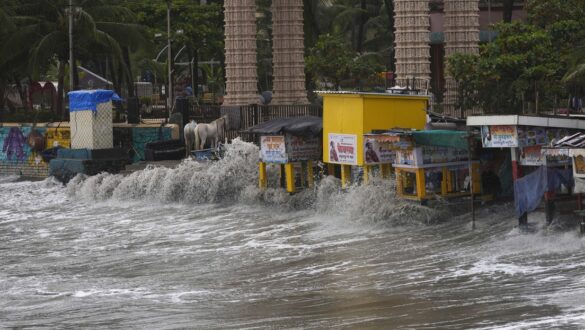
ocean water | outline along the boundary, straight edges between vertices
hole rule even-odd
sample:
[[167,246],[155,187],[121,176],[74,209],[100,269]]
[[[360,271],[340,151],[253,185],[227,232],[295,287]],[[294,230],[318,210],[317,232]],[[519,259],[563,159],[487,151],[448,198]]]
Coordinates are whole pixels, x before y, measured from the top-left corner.
[[373,184],[341,191],[338,180],[326,177],[315,189],[290,196],[279,190],[257,190],[257,147],[237,140],[230,148],[225,159],[208,165],[185,160],[177,169],[151,168],[126,176],[105,174],[88,178],[78,177],[65,187],[51,178],[38,182],[19,181],[17,177],[0,177],[0,328],[241,329],[585,329],[585,241],[576,230],[553,230],[543,227],[543,214],[530,215],[534,230],[528,233],[518,230],[511,204],[485,205],[478,210],[475,230],[471,229],[470,218],[461,205],[440,204],[429,208],[395,199],[392,182],[373,179]]

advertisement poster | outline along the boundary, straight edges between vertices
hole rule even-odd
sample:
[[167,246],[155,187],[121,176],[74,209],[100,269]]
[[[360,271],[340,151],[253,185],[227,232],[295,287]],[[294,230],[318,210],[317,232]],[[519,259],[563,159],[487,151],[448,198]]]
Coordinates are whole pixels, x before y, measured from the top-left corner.
[[571,134],[573,130],[562,128],[550,128],[527,126],[520,126],[517,128],[518,140],[518,147],[541,145],[542,146],[550,144],[553,139],[559,139]]
[[288,155],[291,161],[319,160],[321,157],[320,138],[312,136],[300,136],[286,135],[286,144]]
[[396,149],[407,149],[408,145],[412,147],[411,143],[401,144],[399,136],[369,135],[371,136],[364,136],[364,162],[369,165],[376,164],[389,164],[394,163],[396,156]]
[[418,147],[413,149],[407,150],[401,150],[397,151],[396,164],[409,165],[414,166],[418,166],[423,165],[423,161],[422,148]]
[[516,126],[500,125],[495,125],[493,126],[482,126],[481,129],[482,140],[482,144],[484,148],[518,147],[518,137],[517,133]]
[[263,162],[274,163],[287,163],[287,158],[285,144],[285,136],[261,136],[260,153],[260,157]]
[[545,158],[547,166],[560,166],[571,165],[570,149],[560,149],[554,148],[556,149],[542,149],[542,152]]
[[520,165],[529,166],[540,166],[545,164],[545,159],[540,145],[536,145],[534,146],[528,146],[521,149],[520,160],[519,158]]
[[429,164],[446,163],[451,161],[450,156],[450,148],[445,147],[429,146],[423,146],[422,148],[423,160],[423,164]]
[[573,149],[571,151],[573,163],[573,173],[574,177],[581,178],[585,178],[585,149]]
[[348,134],[342,134],[328,133],[329,142],[328,146],[329,160],[330,163],[334,163],[350,165],[357,165],[357,136]]

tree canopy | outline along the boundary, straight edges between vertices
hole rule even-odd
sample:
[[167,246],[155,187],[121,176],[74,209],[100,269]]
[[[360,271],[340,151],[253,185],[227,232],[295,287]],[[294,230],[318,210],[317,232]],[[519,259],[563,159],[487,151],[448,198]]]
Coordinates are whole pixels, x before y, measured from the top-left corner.
[[[527,21],[502,22],[495,25],[497,36],[495,41],[482,45],[479,56],[458,54],[451,56],[448,60],[448,69],[459,85],[465,86],[459,92],[457,105],[462,111],[478,105],[486,113],[537,113],[545,111],[556,111],[560,108],[566,108],[564,101],[571,96],[583,96],[583,83],[585,83],[585,43],[585,23],[582,19],[585,9],[585,2],[577,0],[526,0]],[[468,91],[471,85],[476,92]]]

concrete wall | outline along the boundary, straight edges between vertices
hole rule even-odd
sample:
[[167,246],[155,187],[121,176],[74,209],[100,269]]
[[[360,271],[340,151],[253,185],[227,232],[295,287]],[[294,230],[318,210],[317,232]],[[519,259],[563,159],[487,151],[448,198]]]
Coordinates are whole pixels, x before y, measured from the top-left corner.
[[[0,175],[17,175],[26,177],[43,178],[48,176],[48,164],[42,158],[41,153],[32,150],[27,139],[33,128],[31,124],[11,123],[5,123],[0,128]],[[123,147],[129,150],[133,163],[144,159],[144,145],[149,142],[179,138],[179,129],[177,125],[142,124],[137,125],[123,124],[114,124],[114,147]],[[52,148],[57,145],[68,148],[71,144],[69,123],[41,123],[34,127],[44,138],[44,149]]]

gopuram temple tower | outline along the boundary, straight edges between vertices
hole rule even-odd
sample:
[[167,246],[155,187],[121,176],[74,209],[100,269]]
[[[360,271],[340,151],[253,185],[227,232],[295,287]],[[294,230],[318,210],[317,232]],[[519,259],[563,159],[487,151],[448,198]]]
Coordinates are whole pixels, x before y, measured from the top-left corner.
[[224,98],[223,106],[233,106],[253,104],[258,103],[257,80],[256,21],[256,9],[255,0],[224,1],[225,15],[225,51],[226,73],[226,95]]
[[[394,0],[395,12],[395,46],[396,68],[396,84],[404,87],[408,85],[412,88],[421,89],[425,89],[429,87],[430,79],[430,37],[429,2],[425,0]],[[413,77],[415,82],[415,86],[412,86]]]
[[302,0],[272,0],[273,31],[273,104],[308,104],[307,93],[305,86],[304,59],[303,5]]
[[[444,0],[444,5],[445,19],[444,23],[445,33],[445,56],[447,60],[450,56],[457,53],[475,54],[479,54],[479,0]],[[447,74],[446,77],[446,90],[443,102],[443,108],[446,113],[454,114],[456,112],[455,105],[457,94],[457,87],[453,78]]]

